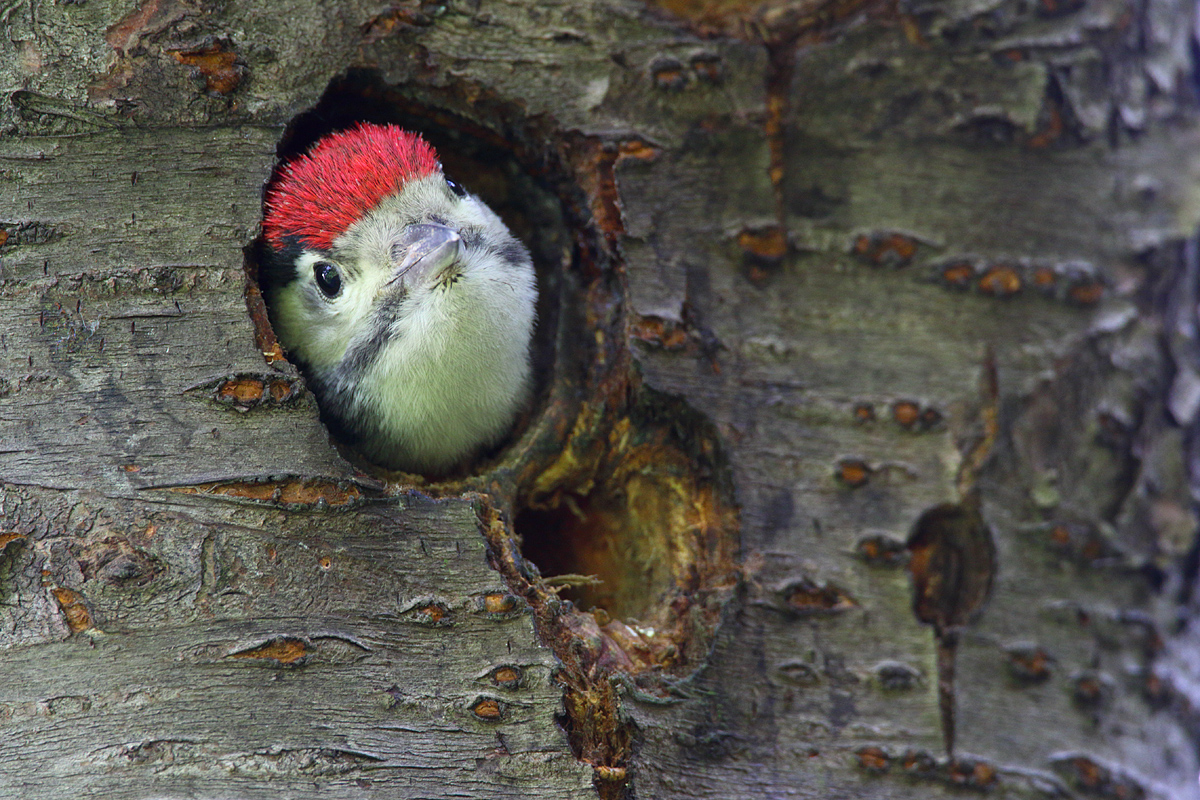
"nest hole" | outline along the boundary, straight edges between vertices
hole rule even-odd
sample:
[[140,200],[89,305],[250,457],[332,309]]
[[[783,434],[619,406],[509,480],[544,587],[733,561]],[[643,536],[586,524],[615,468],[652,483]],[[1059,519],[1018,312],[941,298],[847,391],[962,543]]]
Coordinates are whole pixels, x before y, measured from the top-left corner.
[[[469,102],[475,91],[466,86],[438,90],[430,87],[387,85],[375,70],[353,70],[333,80],[314,107],[296,116],[286,127],[276,150],[279,166],[308,151],[323,137],[361,123],[394,124],[424,137],[437,151],[446,175],[482,199],[531,251],[538,287],[537,318],[531,349],[535,388],[534,401],[507,438],[471,468],[477,472],[493,466],[506,448],[521,437],[545,405],[555,370],[555,356],[564,296],[572,293],[564,284],[565,265],[575,258],[570,216],[559,195],[553,176],[530,144],[539,138],[539,132],[523,127],[523,115],[501,103]],[[259,240],[249,250],[247,275],[252,288],[247,299],[268,296],[271,276],[257,267],[264,244]],[[251,307],[264,353],[270,353],[275,339],[269,327],[270,308],[257,315]],[[277,169],[267,188],[279,178]],[[338,431],[331,426],[336,441]]]
[[722,609],[737,583],[737,523],[730,482],[711,423],[681,400],[641,388],[631,410],[612,429],[607,452],[600,458],[590,490],[585,493],[561,492],[542,505],[526,507],[513,520],[523,556],[537,566],[547,584],[560,596],[591,615],[631,660],[632,672],[658,668],[679,674],[695,668],[705,658]]
[[[615,617],[625,620],[640,620],[651,616],[658,600],[671,592],[675,584],[664,552],[668,537],[649,535],[643,527],[647,510],[636,508],[612,494],[599,493],[581,498],[567,495],[556,509],[528,509],[516,518],[515,528],[522,535],[524,555],[536,564],[542,574],[562,598],[570,600],[579,608],[600,613],[601,618]],[[664,487],[654,486],[643,494],[654,495]]]

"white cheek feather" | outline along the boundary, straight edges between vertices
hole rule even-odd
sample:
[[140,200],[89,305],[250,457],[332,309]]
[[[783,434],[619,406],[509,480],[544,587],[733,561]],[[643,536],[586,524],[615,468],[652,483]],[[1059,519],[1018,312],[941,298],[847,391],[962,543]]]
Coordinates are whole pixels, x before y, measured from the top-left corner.
[[363,374],[357,399],[362,411],[377,422],[379,437],[365,441],[361,449],[376,460],[418,464],[423,471],[447,471],[480,447],[494,443],[506,433],[519,409],[528,401],[530,386],[529,344],[536,298],[532,269],[519,270],[491,255],[475,253],[469,257],[453,286],[420,287],[407,298],[405,313],[393,326],[390,339],[369,370]]
[[297,277],[281,290],[274,301],[276,322],[275,329],[281,343],[286,349],[314,368],[331,368],[341,361],[353,337],[369,313],[380,280],[352,279],[352,273],[343,272],[343,289],[337,297],[325,299],[316,284],[313,271],[314,264],[325,259],[319,254],[308,250],[295,260]]

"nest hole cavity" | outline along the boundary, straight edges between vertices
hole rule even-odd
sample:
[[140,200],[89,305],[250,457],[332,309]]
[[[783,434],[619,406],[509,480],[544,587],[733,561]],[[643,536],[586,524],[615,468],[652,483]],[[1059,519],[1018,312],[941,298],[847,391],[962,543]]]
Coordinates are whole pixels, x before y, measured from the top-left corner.
[[[540,408],[545,406],[555,367],[555,352],[564,292],[563,264],[572,258],[572,239],[567,211],[545,171],[525,143],[537,135],[521,128],[523,117],[503,104],[470,102],[470,87],[389,86],[375,70],[353,70],[333,80],[315,106],[291,120],[276,148],[280,166],[310,150],[321,138],[361,123],[392,124],[421,135],[436,149],[446,176],[482,199],[505,223],[511,232],[529,248],[535,268],[538,292],[537,317],[531,348],[535,391],[530,410],[519,418],[511,435],[481,461],[484,470],[495,465],[505,449],[527,433]],[[257,268],[256,259],[251,258],[249,280],[267,297],[272,276]],[[260,329],[265,322],[255,319]]]

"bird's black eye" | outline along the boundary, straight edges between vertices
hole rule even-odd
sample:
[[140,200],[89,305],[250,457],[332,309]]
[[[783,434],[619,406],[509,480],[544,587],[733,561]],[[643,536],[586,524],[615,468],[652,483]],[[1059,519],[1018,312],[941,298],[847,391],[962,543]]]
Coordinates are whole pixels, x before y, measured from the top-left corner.
[[319,261],[314,264],[314,278],[319,288],[325,296],[331,298],[336,296],[341,291],[342,281],[340,273],[336,266],[328,262]]
[[467,193],[465,189],[458,183],[446,177],[446,184],[455,195],[460,198],[465,197]]

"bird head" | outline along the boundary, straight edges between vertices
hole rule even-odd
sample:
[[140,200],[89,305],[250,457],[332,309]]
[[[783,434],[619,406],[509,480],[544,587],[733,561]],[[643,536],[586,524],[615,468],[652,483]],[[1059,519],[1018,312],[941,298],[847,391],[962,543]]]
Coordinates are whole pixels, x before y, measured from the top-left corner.
[[263,229],[271,274],[266,293],[275,332],[288,353],[300,363],[327,418],[372,460],[385,466],[425,473],[448,471],[504,436],[530,389],[529,346],[537,297],[530,254],[489,207],[444,176],[437,154],[421,137],[391,125],[363,125],[322,138],[308,153],[284,165],[266,196]]

